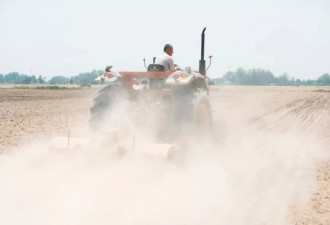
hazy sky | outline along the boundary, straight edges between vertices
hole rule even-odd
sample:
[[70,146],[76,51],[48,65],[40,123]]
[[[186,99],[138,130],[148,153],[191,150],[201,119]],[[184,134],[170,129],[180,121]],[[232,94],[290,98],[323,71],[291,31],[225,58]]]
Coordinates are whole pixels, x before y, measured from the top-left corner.
[[220,77],[229,69],[234,70],[240,66],[246,69],[255,68],[269,69],[276,75],[286,73],[297,78],[316,78],[326,72],[330,73],[330,0],[254,0],[250,1],[222,0],[185,1],[181,0],[154,1],[148,0],[120,0],[116,1],[98,0],[89,1],[79,0],[0,0],[0,74],[16,71],[20,73],[50,76],[60,75],[69,76],[95,69],[104,69],[106,65],[113,65],[116,70],[144,70],[142,58],[146,58],[150,64],[153,56],[160,54],[165,43],[174,44],[174,61],[183,68],[188,65],[197,70],[200,53],[200,36],[202,29],[206,25],[206,56],[213,55],[213,63],[208,72],[211,77]]

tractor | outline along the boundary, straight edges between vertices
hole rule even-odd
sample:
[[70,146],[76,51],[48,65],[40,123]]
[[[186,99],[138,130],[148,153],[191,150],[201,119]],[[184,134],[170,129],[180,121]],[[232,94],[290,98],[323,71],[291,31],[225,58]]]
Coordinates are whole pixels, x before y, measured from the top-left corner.
[[206,75],[206,71],[211,66],[211,55],[210,58],[210,63],[207,69],[204,58],[205,28],[204,28],[201,35],[201,58],[199,62],[199,71],[194,71],[189,67],[175,71],[165,71],[163,66],[158,64],[150,64],[145,72],[123,72],[113,71],[111,66],[107,66],[104,74],[96,78],[97,81],[106,82],[109,84],[99,91],[90,110],[91,115],[89,121],[91,129],[97,132],[104,129],[106,118],[111,117],[111,112],[117,107],[115,103],[122,102],[129,102],[130,106],[126,113],[133,114],[137,114],[139,118],[130,117],[132,121],[142,121],[142,123],[146,123],[150,122],[154,127],[152,131],[156,136],[158,140],[166,142],[177,142],[180,137],[189,135],[197,138],[201,135],[207,135],[211,128],[211,107],[209,98],[210,86],[209,88],[210,80]]

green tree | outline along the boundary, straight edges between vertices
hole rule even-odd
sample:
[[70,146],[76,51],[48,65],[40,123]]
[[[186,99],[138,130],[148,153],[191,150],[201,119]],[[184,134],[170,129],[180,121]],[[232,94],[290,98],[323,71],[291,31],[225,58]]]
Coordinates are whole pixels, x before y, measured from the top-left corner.
[[30,77],[26,75],[22,74],[23,75],[20,75],[19,83],[24,84],[30,84]]
[[83,73],[81,73],[79,74],[77,79],[76,80],[77,83],[84,84],[82,83],[88,84],[97,83],[94,81],[95,79],[96,78],[104,73],[103,70],[92,70],[94,71]]
[[296,79],[295,84],[297,86],[299,86],[303,84],[303,81],[299,80],[301,79]]
[[17,72],[13,72],[6,74],[5,77],[7,83],[19,83],[20,79],[20,74]]
[[5,83],[6,82],[5,75],[1,74],[0,75],[0,83]]
[[327,73],[326,73],[322,75],[317,79],[317,84],[320,85],[330,85],[330,75]]
[[38,79],[38,83],[41,84],[45,83],[44,82],[41,75],[39,75]]
[[69,79],[69,78],[62,76],[55,76],[48,82],[51,84],[61,84],[68,83]]
[[35,75],[31,75],[30,78],[30,83],[33,84],[37,83],[37,80]]
[[281,75],[277,78],[277,85],[284,86],[289,85],[290,81],[289,83],[289,76],[285,73]]
[[232,81],[232,79],[234,75],[234,72],[229,71],[223,76],[222,80],[223,78],[224,83],[228,82],[227,83],[233,82]]
[[315,85],[315,80],[308,79],[308,80],[304,82],[306,84],[304,85],[311,86]]

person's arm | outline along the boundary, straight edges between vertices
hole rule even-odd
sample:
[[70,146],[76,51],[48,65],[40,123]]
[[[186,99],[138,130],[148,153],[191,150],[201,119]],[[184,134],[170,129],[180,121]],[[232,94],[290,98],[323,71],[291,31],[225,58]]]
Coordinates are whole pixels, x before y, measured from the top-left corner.
[[169,61],[169,67],[171,71],[173,70],[177,70],[174,65],[174,61],[172,57],[171,57]]

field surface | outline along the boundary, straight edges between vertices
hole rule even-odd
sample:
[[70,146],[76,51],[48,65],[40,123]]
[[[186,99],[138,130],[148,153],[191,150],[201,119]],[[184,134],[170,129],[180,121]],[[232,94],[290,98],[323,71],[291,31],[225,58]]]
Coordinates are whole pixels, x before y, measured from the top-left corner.
[[[330,87],[253,87],[231,86],[213,86],[210,95],[215,131],[219,133],[224,143],[215,148],[223,158],[218,160],[233,180],[231,184],[242,184],[242,190],[234,187],[233,195],[242,196],[239,200],[231,200],[229,205],[222,206],[221,210],[225,212],[225,207],[242,208],[240,219],[234,220],[227,218],[228,214],[235,217],[235,213],[229,210],[226,215],[219,214],[221,218],[217,218],[217,213],[210,215],[215,220],[209,221],[204,218],[199,218],[189,224],[214,224],[231,221],[226,224],[257,224],[272,224],[272,211],[284,208],[285,222],[279,220],[278,224],[307,224],[330,225]],[[8,155],[18,147],[39,140],[47,141],[58,135],[66,136],[70,127],[72,133],[77,136],[88,132],[89,109],[92,105],[93,99],[97,94],[98,87],[82,90],[47,90],[4,88],[0,88],[0,149],[1,155]],[[0,213],[0,222],[14,221],[10,216],[11,211],[7,208],[7,214]],[[206,203],[202,200],[196,201],[196,205],[200,204],[213,210],[218,210],[211,202]],[[249,198],[250,190],[258,186],[268,190],[251,191],[253,197]],[[168,210],[168,216],[181,217],[164,206],[164,210]],[[183,219],[179,221],[175,221],[171,224],[188,224],[188,220]],[[239,176],[247,171],[257,176]],[[198,207],[189,206],[192,212],[198,212]],[[105,219],[102,221],[120,222],[125,220],[109,220]],[[288,185],[275,188],[280,183],[287,183]],[[145,182],[151,182],[148,177],[144,177]],[[8,177],[1,177],[4,183]],[[272,168],[269,173],[265,172],[268,168]],[[142,208],[139,213],[145,215]],[[144,204],[152,203],[151,199]],[[275,203],[277,198],[280,204]],[[13,211],[18,210],[13,206]],[[248,214],[254,214],[251,218]],[[204,192],[202,187],[199,191]],[[283,161],[279,158],[283,156]],[[7,204],[16,204],[12,202]]]

